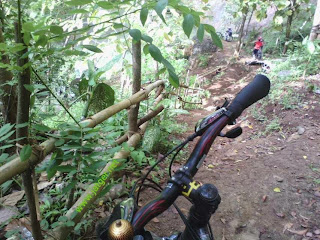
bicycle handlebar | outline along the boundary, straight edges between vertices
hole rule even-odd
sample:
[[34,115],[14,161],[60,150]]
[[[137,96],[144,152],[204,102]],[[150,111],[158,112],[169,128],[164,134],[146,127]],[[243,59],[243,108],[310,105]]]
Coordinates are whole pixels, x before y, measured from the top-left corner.
[[266,76],[259,74],[255,76],[254,80],[241,90],[229,106],[228,109],[231,113],[230,119],[233,121],[240,116],[243,111],[244,110],[251,105],[261,99],[268,95],[270,88],[270,82],[269,80]]
[[134,215],[132,223],[135,233],[135,234],[139,234],[150,220],[162,213],[171,206],[183,190],[183,186],[177,184],[179,178],[181,179],[186,176],[191,179],[196,173],[209,150],[213,142],[222,130],[230,121],[234,121],[243,111],[245,109],[268,94],[270,87],[270,81],[266,76],[259,74],[254,79],[254,80],[241,90],[234,100],[230,105],[224,115],[222,115],[210,125],[203,134],[196,145],[186,164],[181,169],[180,173],[176,173],[171,179],[165,188],[158,197],[143,207]]

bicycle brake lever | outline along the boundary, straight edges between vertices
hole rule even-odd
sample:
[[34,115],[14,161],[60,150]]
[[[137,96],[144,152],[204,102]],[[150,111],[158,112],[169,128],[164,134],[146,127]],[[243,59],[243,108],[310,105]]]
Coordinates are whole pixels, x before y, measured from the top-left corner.
[[226,98],[225,97],[225,101],[221,107],[217,106],[219,107],[216,107],[216,111],[222,108],[226,108],[229,104],[230,103],[228,99]]
[[243,132],[241,127],[236,127],[230,130],[226,133],[225,134],[221,133],[220,134],[221,137],[234,138],[236,138],[242,134],[242,132]]
[[213,113],[198,121],[195,127],[195,132],[197,133],[201,133],[200,136],[206,128],[212,123],[225,113],[227,111],[226,108],[223,107]]

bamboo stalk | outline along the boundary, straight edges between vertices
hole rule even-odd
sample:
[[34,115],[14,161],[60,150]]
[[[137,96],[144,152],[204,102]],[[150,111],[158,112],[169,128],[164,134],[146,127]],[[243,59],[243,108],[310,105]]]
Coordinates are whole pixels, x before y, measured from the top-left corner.
[[[16,175],[21,173],[25,171],[31,166],[39,164],[45,157],[55,149],[55,145],[56,139],[50,138],[35,148],[30,158],[26,161],[21,162],[20,157],[17,157],[6,164],[0,167],[0,185],[5,182],[9,180]],[[79,124],[92,128],[106,120],[110,117],[124,109],[125,109],[136,103],[141,101],[147,98],[149,93],[155,88],[159,86],[164,84],[163,79],[147,86],[144,90],[140,91],[129,98],[122,101],[99,112],[88,119],[84,120]]]
[[[91,184],[78,200],[67,213],[66,216],[76,224],[80,221],[84,214],[86,213],[90,206],[92,204],[96,201],[100,193],[104,189],[104,185],[95,190],[93,189],[98,185],[94,184]],[[113,169],[122,166],[122,161],[116,161],[119,160],[126,159],[130,155],[130,151],[127,151],[123,149],[116,153],[113,158],[111,162],[110,161],[102,171],[100,176],[105,175],[108,177],[104,180],[105,184],[109,182],[112,177],[114,173]],[[60,226],[54,229],[52,235],[46,239],[53,240],[57,239],[62,240],[67,238],[68,234],[72,231],[73,227]],[[129,147],[135,147],[139,143],[142,138],[142,135],[145,131],[148,125],[148,121],[141,126],[141,133],[136,133],[132,135],[128,141]],[[94,191],[97,194],[92,197],[91,193]],[[85,200],[86,204],[81,208]],[[76,210],[80,208],[82,210],[79,212]],[[88,197],[90,194],[91,198],[89,200]]]
[[162,105],[160,106],[154,110],[149,112],[147,115],[138,120],[137,125],[138,123],[138,127],[139,126],[155,117],[156,116],[161,112],[164,110],[164,106]]
[[[144,122],[148,121],[157,115],[165,108],[161,105],[160,107],[153,111],[151,109],[148,114],[144,117],[138,120],[138,126],[142,125]],[[156,94],[156,98],[154,103],[154,107],[155,105],[156,107],[163,98],[163,96],[161,93],[163,90],[164,89],[163,86],[159,86],[158,90]],[[125,134],[116,140],[116,144],[119,145],[128,140],[128,133]],[[142,120],[144,119],[148,119],[146,121]],[[151,118],[147,117],[149,115],[151,116],[149,117]],[[156,115],[155,112],[158,112]],[[152,118],[151,114],[152,115],[154,115]],[[161,111],[162,106],[163,108]]]
[[118,112],[146,99],[147,98],[149,93],[155,88],[163,84],[164,84],[164,80],[161,80],[149,85],[145,88],[146,89],[140,91],[133,95],[129,98],[118,103],[106,109],[105,109],[89,118],[81,122],[81,125],[88,127],[93,127],[101,123]]
[[[156,116],[161,112],[164,110],[164,106],[162,105],[156,109],[153,111],[152,111],[145,116],[143,118],[139,119],[137,123],[138,127],[144,123],[150,120]],[[116,140],[116,144],[119,145],[128,140],[128,133],[125,133],[125,134]]]

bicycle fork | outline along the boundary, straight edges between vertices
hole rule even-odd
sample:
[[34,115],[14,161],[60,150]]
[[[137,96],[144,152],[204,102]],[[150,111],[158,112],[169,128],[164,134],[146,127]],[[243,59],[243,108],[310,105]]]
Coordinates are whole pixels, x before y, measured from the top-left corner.
[[208,228],[210,218],[214,214],[218,207],[221,201],[220,195],[219,195],[218,190],[214,185],[210,184],[205,184],[196,189],[193,194],[190,194],[190,197],[193,201],[193,205],[190,210],[189,214],[188,219],[189,226],[191,226],[193,230],[187,227],[178,239],[181,240],[190,240],[194,233],[191,232],[197,233],[201,240],[211,240],[210,236],[209,226]]

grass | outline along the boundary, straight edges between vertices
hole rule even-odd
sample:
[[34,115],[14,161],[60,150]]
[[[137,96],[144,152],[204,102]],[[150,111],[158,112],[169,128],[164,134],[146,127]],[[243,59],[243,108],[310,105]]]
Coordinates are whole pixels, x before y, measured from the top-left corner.
[[199,58],[200,63],[199,61],[199,66],[202,67],[207,67],[209,63],[210,55],[206,54],[202,54],[204,55],[199,55],[198,60]]
[[314,167],[312,164],[310,167],[312,171],[318,174],[318,176],[314,178],[313,179],[313,180],[315,183],[320,185],[320,168]]
[[264,132],[265,136],[266,135],[272,132],[278,132],[282,131],[282,128],[280,124],[280,120],[279,118],[275,116],[275,118],[269,122],[266,126],[266,128]]

